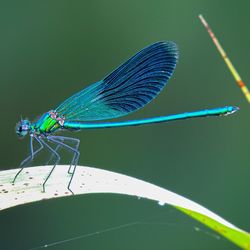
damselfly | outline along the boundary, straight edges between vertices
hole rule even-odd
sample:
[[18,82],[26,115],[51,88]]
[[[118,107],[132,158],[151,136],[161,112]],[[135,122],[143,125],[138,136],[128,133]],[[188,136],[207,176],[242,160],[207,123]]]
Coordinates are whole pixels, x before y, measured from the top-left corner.
[[[21,172],[34,158],[44,148],[51,152],[54,160],[52,169],[44,181],[43,186],[43,191],[45,191],[45,185],[60,160],[60,156],[58,152],[59,148],[65,148],[73,153],[73,157],[68,172],[72,175],[68,184],[68,189],[73,193],[70,187],[79,159],[79,148],[80,140],[75,138],[54,135],[57,131],[62,130],[96,129],[101,128],[110,128],[150,124],[197,117],[214,116],[231,114],[239,109],[233,106],[227,106],[220,108],[209,109],[166,116],[135,120],[112,122],[92,122],[95,121],[120,117],[135,111],[143,107],[154,99],[161,91],[171,76],[175,68],[178,58],[178,50],[175,42],[157,42],[143,49],[107,76],[102,80],[93,84],[70,97],[55,109],[53,109],[43,114],[37,121],[33,122],[23,119],[16,125],[16,132],[18,136],[23,137],[30,134],[30,156],[21,162],[20,169],[14,178],[13,183]],[[38,142],[39,148],[34,150],[33,146],[34,141]]]

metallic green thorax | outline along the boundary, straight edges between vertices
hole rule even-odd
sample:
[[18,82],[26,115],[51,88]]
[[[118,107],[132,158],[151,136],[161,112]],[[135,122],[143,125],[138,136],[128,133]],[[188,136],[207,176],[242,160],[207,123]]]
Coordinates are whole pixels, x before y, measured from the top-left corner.
[[34,131],[39,134],[47,134],[52,133],[61,128],[62,127],[59,123],[59,121],[51,117],[51,115],[49,111],[42,116],[41,117],[38,121],[31,126]]

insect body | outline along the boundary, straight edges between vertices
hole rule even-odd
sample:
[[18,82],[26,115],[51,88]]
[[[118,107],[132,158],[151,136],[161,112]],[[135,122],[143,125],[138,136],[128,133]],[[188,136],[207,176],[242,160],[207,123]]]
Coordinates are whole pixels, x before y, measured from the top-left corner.
[[[70,187],[71,182],[74,175],[80,154],[78,149],[80,143],[79,139],[69,137],[54,135],[56,131],[60,130],[109,128],[140,125],[164,122],[183,119],[199,117],[225,115],[230,114],[238,110],[238,107],[228,106],[218,108],[189,112],[178,114],[138,120],[115,122],[95,122],[97,121],[124,116],[143,107],[154,99],[161,91],[171,76],[175,68],[178,58],[178,50],[176,44],[172,42],[158,42],[143,49],[107,76],[102,80],[93,84],[70,97],[66,100],[57,108],[42,115],[36,122],[32,123],[27,120],[22,120],[17,124],[16,133],[21,137],[30,134],[30,156],[25,159],[21,164],[21,168],[14,178],[13,183],[26,165],[28,165],[39,152],[45,148],[51,152],[54,160],[53,167],[43,183],[43,191],[45,191],[45,185],[55,167],[60,162],[59,148],[64,148],[72,152],[73,156],[69,170],[71,177],[67,188],[73,193]],[[39,148],[34,151],[33,146],[34,141],[38,142]]]
[[36,131],[39,133],[45,134],[49,134],[54,132],[59,129],[62,129],[64,124],[64,117],[60,117],[55,111],[50,111],[46,113],[38,120],[38,121],[36,124]]

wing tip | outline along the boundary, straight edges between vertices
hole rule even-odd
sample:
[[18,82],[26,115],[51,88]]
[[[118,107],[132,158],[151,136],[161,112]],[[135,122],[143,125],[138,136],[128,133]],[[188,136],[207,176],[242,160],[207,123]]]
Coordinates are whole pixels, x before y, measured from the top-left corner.
[[169,40],[171,41],[162,41],[156,42],[162,44],[163,47],[165,48],[166,52],[174,56],[177,61],[179,58],[179,49],[177,44],[176,43],[176,42]]

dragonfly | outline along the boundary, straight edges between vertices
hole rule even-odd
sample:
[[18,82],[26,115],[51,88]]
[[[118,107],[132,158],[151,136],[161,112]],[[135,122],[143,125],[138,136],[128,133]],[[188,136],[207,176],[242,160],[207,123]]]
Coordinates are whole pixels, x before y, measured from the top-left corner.
[[[51,169],[43,183],[43,192],[45,192],[45,186],[56,166],[60,161],[59,149],[64,148],[72,153],[72,158],[68,172],[70,179],[67,187],[70,192],[74,194],[70,186],[79,160],[80,154],[79,150],[80,140],[76,138],[57,135],[56,132],[66,130],[98,129],[105,128],[111,128],[152,124],[199,117],[214,116],[219,116],[231,114],[238,110],[238,107],[232,106],[228,106],[170,115],[137,120],[117,121],[101,121],[124,116],[140,109],[153,100],[162,90],[172,75],[176,66],[179,54],[177,45],[171,41],[160,41],[146,47],[133,56],[100,81],[90,85],[67,99],[55,109],[52,109],[41,116],[38,120],[31,122],[26,119],[21,119],[16,126],[16,134],[20,137],[30,136],[30,155],[20,163],[20,169],[16,174],[12,182],[14,184],[18,176],[23,170],[43,149],[47,149],[51,154],[53,162]],[[36,142],[38,146],[35,151],[33,143]]]

